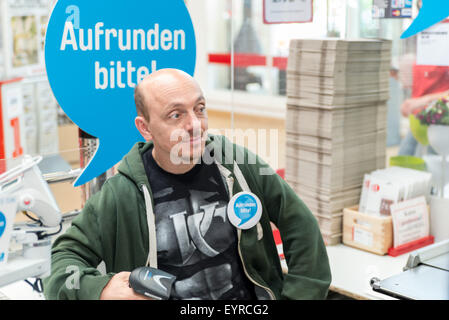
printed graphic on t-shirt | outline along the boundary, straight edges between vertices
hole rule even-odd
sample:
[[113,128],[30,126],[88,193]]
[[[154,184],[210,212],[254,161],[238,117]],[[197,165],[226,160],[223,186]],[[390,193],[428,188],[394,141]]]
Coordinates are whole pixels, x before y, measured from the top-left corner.
[[160,269],[178,276],[170,296],[174,299],[253,299],[253,286],[244,276],[237,248],[237,237],[235,228],[228,220],[226,211],[228,200],[228,196],[218,169],[215,165],[197,165],[192,171],[182,175],[176,175],[170,174],[155,166],[154,158],[146,160],[146,167],[152,189],[154,202],[157,234],[158,264]]

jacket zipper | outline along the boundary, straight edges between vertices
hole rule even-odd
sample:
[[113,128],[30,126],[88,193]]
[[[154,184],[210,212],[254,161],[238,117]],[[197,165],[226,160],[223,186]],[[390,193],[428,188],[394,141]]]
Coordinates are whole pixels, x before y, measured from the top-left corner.
[[[262,288],[267,291],[268,294],[272,300],[276,300],[276,298],[273,292],[268,288],[258,283],[253,279],[251,278],[246,269],[241,252],[240,243],[241,234],[241,230],[237,228],[238,240],[238,253],[242,264],[243,270],[247,278],[255,285]],[[232,197],[233,183],[234,178],[230,177],[226,179],[227,181],[229,192],[230,198]]]
[[273,292],[268,287],[262,286],[262,285],[258,283],[250,277],[247,271],[244,263],[243,260],[240,247],[240,241],[241,231],[242,230],[238,229],[238,252],[242,263],[243,269],[244,272],[247,277],[253,284],[258,286],[262,288],[267,291],[268,295],[270,296],[271,300],[276,300],[276,298]]

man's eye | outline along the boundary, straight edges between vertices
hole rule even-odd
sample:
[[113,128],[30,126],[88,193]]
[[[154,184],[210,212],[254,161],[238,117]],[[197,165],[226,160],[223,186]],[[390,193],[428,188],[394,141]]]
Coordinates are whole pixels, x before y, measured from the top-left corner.
[[174,119],[178,119],[180,116],[180,114],[178,113],[174,113],[170,115],[169,118]]

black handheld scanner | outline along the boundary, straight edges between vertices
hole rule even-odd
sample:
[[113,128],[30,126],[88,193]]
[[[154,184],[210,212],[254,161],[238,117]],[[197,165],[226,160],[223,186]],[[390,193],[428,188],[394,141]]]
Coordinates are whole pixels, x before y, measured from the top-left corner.
[[176,277],[170,274],[155,268],[147,267],[139,267],[131,272],[129,280],[129,285],[136,293],[141,294],[154,299],[161,300],[168,300],[170,296],[172,287]]

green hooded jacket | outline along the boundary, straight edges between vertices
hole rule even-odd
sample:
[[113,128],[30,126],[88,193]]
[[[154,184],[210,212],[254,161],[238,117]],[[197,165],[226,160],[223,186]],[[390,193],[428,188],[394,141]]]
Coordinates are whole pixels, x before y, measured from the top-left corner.
[[[241,191],[251,191],[260,198],[263,210],[261,219],[256,226],[247,230],[238,230],[238,250],[246,276],[255,284],[256,294],[259,299],[325,299],[331,280],[331,276],[327,252],[315,217],[284,180],[277,175],[263,160],[243,147],[233,144],[226,137],[210,134],[206,147],[213,151],[210,158],[217,163],[230,197]],[[80,215],[75,218],[67,231],[56,239],[52,248],[52,261],[51,275],[43,280],[46,299],[98,299],[103,289],[114,274],[147,265],[151,255],[150,227],[147,210],[153,211],[151,190],[142,160],[142,154],[152,146],[152,142],[144,143],[139,141],[123,159],[118,169],[118,174],[106,181],[101,190],[87,201]],[[279,228],[283,243],[283,248],[288,267],[288,274],[283,274],[276,246],[272,234],[270,220]],[[103,260],[106,267],[106,274],[101,274],[97,267]]]

